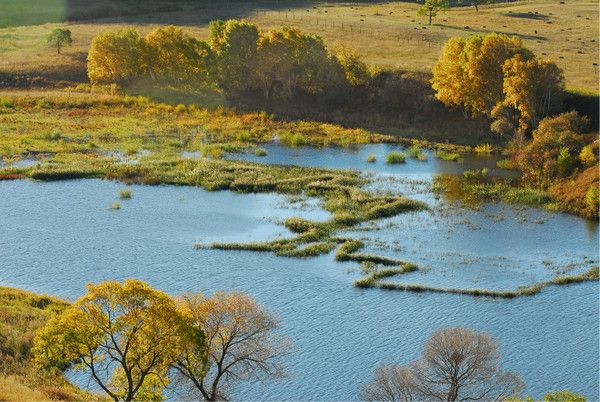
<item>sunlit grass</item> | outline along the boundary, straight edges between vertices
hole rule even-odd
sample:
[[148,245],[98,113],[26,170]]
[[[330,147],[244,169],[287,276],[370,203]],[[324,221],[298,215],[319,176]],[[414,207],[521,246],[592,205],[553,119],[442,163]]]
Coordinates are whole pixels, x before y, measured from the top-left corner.
[[406,161],[406,156],[405,154],[401,152],[394,151],[389,153],[388,153],[386,157],[386,160],[388,164],[394,164],[405,163]]
[[132,192],[131,188],[127,187],[128,188],[121,189],[119,192],[119,197],[122,199],[130,199],[132,196]]

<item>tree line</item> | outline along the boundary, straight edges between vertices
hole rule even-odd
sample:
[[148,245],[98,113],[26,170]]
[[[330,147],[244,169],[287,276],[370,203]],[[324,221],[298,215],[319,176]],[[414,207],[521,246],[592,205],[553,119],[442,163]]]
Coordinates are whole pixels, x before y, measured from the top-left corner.
[[101,33],[93,39],[88,56],[88,76],[93,84],[116,83],[126,85],[139,78],[147,77],[158,83],[180,83],[189,82],[216,85],[230,95],[258,91],[267,99],[290,98],[298,93],[319,94],[352,85],[361,85],[369,74],[368,68],[354,53],[347,51],[329,52],[320,36],[304,33],[297,29],[288,27],[261,32],[256,25],[245,21],[234,20],[222,21],[218,20],[210,22],[210,34],[208,43],[186,34],[182,29],[172,26],[157,28],[143,38],[133,28]]

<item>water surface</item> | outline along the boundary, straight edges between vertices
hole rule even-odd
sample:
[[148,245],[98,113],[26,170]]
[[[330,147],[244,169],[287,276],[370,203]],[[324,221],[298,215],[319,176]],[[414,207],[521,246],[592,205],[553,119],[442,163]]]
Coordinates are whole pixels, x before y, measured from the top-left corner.
[[[116,201],[123,184],[93,179],[45,183],[26,181],[0,181],[0,283],[74,299],[83,294],[85,283],[136,277],[173,294],[188,291],[212,292],[221,289],[247,291],[282,317],[282,332],[295,342],[295,350],[285,359],[289,377],[281,381],[243,384],[235,395],[242,399],[285,399],[354,400],[360,384],[368,380],[377,364],[406,363],[418,357],[424,341],[439,327],[461,325],[488,332],[499,340],[505,368],[519,372],[527,382],[527,392],[536,396],[550,390],[568,388],[598,400],[598,284],[588,283],[547,289],[534,297],[509,300],[493,300],[442,294],[416,294],[352,288],[352,281],[360,276],[355,263],[336,263],[332,254],[309,259],[281,258],[268,253],[194,250],[192,244],[216,241],[260,241],[290,233],[278,223],[286,217],[299,215],[324,221],[330,216],[312,199],[290,204],[290,198],[271,194],[236,194],[228,191],[208,192],[197,188],[169,186],[133,186],[133,199],[121,201],[121,210],[108,210],[108,205]],[[376,231],[353,231],[348,234],[367,239],[369,251],[414,261],[427,271],[405,276],[402,280],[443,286],[508,288],[552,277],[560,270],[580,271],[587,260],[597,260],[598,230],[580,218],[529,208],[513,208],[502,204],[488,205],[478,212],[439,200],[428,192],[428,180],[450,163],[429,158],[429,162],[409,161],[406,165],[390,166],[383,163],[385,153],[395,146],[377,145],[346,151],[337,148],[292,150],[283,149],[280,155],[270,146],[264,162],[333,167],[355,167],[373,172],[376,187],[405,192],[429,202],[432,211],[405,214],[379,222]],[[378,148],[382,157],[373,165],[361,162]],[[471,164],[448,166],[458,172]]]

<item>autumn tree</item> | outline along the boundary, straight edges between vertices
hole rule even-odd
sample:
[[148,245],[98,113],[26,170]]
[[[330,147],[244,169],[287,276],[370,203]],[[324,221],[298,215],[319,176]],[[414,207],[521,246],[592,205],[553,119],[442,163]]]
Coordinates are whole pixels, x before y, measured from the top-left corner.
[[181,298],[180,308],[184,315],[191,317],[196,327],[202,329],[206,336],[206,355],[197,349],[186,350],[172,367],[187,380],[203,399],[211,401],[227,398],[232,388],[237,381],[255,378],[277,378],[283,376],[283,367],[279,359],[291,348],[289,342],[274,333],[278,326],[278,320],[250,297],[242,293],[224,293],[220,292],[208,298],[197,295],[188,295]]
[[131,80],[141,75],[145,71],[144,54],[144,43],[135,29],[123,29],[118,31],[107,31],[96,36],[92,41],[88,56],[87,64],[88,76],[93,84],[104,83],[118,83],[122,84],[131,82]]
[[109,281],[96,285],[88,285],[87,293],[60,315],[51,319],[35,337],[33,352],[36,361],[43,366],[56,366],[64,368],[72,364],[88,371],[91,377],[108,396],[114,400],[157,399],[166,384],[169,365],[182,349],[189,348],[203,338],[200,330],[187,325],[188,321],[180,313],[174,300],[164,293],[153,289],[141,281],[130,279],[122,283]]
[[364,386],[361,395],[366,400],[404,401],[421,400],[455,401],[460,400],[492,400],[499,401],[521,392],[524,386],[520,377],[516,374],[501,370],[498,344],[489,335],[464,328],[445,328],[435,332],[425,344],[421,358],[408,366],[392,368],[382,368],[376,373],[374,381]]
[[342,47],[338,47],[335,52],[335,56],[339,62],[344,71],[345,77],[349,84],[355,87],[366,87],[371,81],[373,74],[372,70],[369,67],[360,57],[356,51]]
[[432,23],[432,18],[436,17],[440,12],[447,10],[450,6],[449,0],[425,0],[422,5],[418,8],[417,13],[420,16],[429,16],[429,25],[433,24]]
[[71,31],[67,29],[55,28],[48,34],[47,38],[47,42],[49,46],[56,48],[58,54],[60,54],[62,47],[66,46],[70,46],[72,43]]
[[533,59],[533,54],[522,46],[521,40],[516,37],[509,38],[507,35],[489,34],[487,35],[473,35],[467,38],[452,38],[446,43],[439,59],[433,69],[432,86],[436,93],[436,97],[447,106],[452,107],[459,106],[472,115],[489,115],[497,103],[504,100],[504,72],[503,67],[506,61],[517,55],[523,60]]
[[518,54],[504,63],[503,70],[504,76],[503,89],[505,96],[503,104],[513,108],[519,112],[519,130],[526,133],[530,128],[536,127],[541,119],[552,114],[559,112],[563,108],[564,77],[560,68],[554,63],[548,60],[541,60],[533,59],[525,60]]
[[146,63],[149,73],[153,79],[161,81],[174,81],[179,82],[193,80],[206,81],[209,77],[213,62],[213,54],[208,44],[187,34],[181,29],[174,26],[168,26],[154,29],[144,38]]
[[290,38],[289,31],[281,30],[271,30],[265,35],[261,35],[258,47],[258,53],[256,70],[257,78],[266,99],[271,99],[275,97],[280,97],[287,98],[292,95],[295,83],[295,76],[298,72],[297,62],[295,58],[294,49],[295,45]]
[[246,21],[232,20],[222,21],[218,20],[210,22],[210,46],[215,55],[220,86],[226,91],[231,93],[242,92],[254,88],[257,82],[256,71],[257,53],[259,37],[259,31],[257,26]]

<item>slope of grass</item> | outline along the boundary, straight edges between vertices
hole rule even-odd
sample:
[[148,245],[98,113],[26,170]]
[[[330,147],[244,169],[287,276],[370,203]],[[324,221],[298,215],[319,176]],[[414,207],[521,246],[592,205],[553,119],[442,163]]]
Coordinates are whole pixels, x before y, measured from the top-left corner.
[[76,400],[99,400],[96,396],[82,391],[68,382],[60,373],[46,372],[39,370],[30,363],[32,341],[35,333],[48,319],[64,310],[68,304],[61,300],[55,298],[6,287],[0,287],[0,400],[5,401]]
[[[35,21],[28,21],[26,9],[33,7],[34,1],[27,0],[23,6],[25,17],[19,17],[17,3],[2,0],[1,4],[14,3],[0,21],[0,26],[10,24],[14,26],[0,29],[0,73],[47,77],[52,80],[85,81],[85,55],[92,38],[100,31],[119,27],[124,22],[146,32],[160,24],[173,24],[183,26],[198,37],[208,38],[208,21],[217,18],[246,18],[266,28],[288,25],[321,35],[327,43],[355,48],[369,63],[383,67],[423,71],[429,71],[440,54],[441,46],[449,37],[479,33],[496,32],[519,36],[535,53],[553,60],[565,70],[567,86],[598,92],[598,39],[599,33],[597,1],[589,0],[578,1],[530,0],[481,7],[478,13],[471,7],[458,7],[438,16],[430,27],[425,18],[416,16],[416,4],[405,2],[367,3],[334,3],[299,1],[212,2],[164,1],[145,2],[143,6],[120,1],[98,1],[91,5],[81,1],[69,1],[73,12],[83,14],[86,9],[97,9],[100,18],[70,23],[66,26],[73,32],[74,45],[64,50],[64,55],[57,55],[45,46],[45,35],[58,25],[56,16],[65,14],[57,5],[60,1],[35,2]],[[111,12],[99,12],[111,6],[116,16],[111,17]],[[37,26],[16,26],[42,22],[51,23]],[[91,14],[79,17],[95,17]]]

